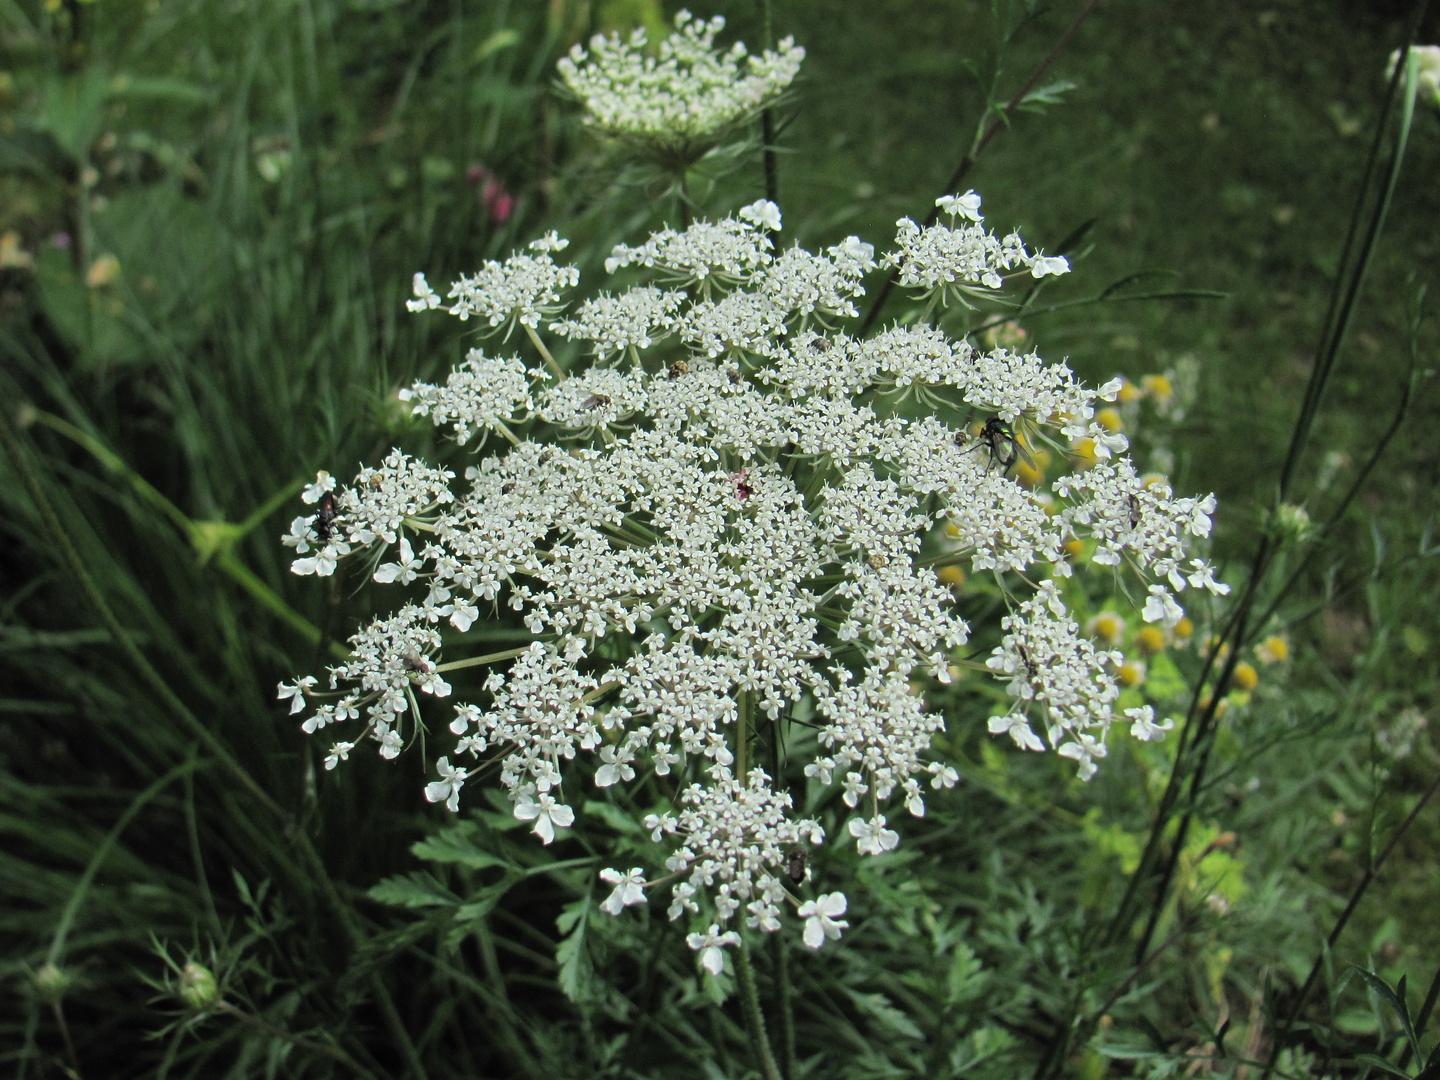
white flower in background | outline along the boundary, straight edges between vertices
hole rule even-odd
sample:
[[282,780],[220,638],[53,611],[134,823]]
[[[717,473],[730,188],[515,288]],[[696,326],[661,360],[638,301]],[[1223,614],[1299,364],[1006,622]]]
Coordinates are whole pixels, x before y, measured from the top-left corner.
[[578,44],[556,65],[563,83],[586,110],[585,123],[606,134],[626,137],[667,147],[687,144],[713,144],[720,136],[776,98],[794,81],[806,52],[788,37],[759,56],[749,56],[742,42],[723,52],[714,48],[714,39],[726,23],[722,17],[699,21],[682,9],[675,19],[676,32],[660,43],[658,58],[647,53],[643,28],[624,41],[617,35],[591,37],[588,50]]
[[601,904],[601,909],[613,915],[618,914],[627,906],[646,903],[644,888],[646,884],[643,869],[636,867],[623,874],[613,869],[607,868],[601,871],[599,875],[602,881],[616,886],[608,898]]
[[[463,632],[500,606],[535,638],[495,661],[474,699],[447,707],[427,798],[455,810],[483,760],[542,844],[554,843],[592,782],[609,799],[664,798],[642,821],[671,887],[667,916],[711,927],[689,937],[706,970],[719,974],[734,921],[771,933],[797,908],[811,948],[840,935],[846,905],[838,892],[804,903],[792,890],[796,853],[826,840],[818,822],[797,816],[789,792],[740,749],[739,738],[803,709],[817,735],[805,776],[837,789],[859,852],[876,856],[899,847],[892,806],[924,816],[923,790],[954,786],[959,774],[933,751],[945,717],[927,706],[923,679],[943,681],[971,633],[937,564],[997,575],[1015,595],[987,665],[1010,697],[988,726],[1028,751],[1056,751],[1088,779],[1104,760],[1109,726],[1126,721],[1134,738],[1154,741],[1174,726],[1142,708],[1117,717],[1119,655],[1081,630],[1066,606],[1067,544],[1083,540],[1097,565],[1135,576],[1146,620],[1176,624],[1184,589],[1226,590],[1192,548],[1209,535],[1214,499],[1177,498],[1163,482],[1143,481],[1096,418],[1096,403],[1121,387],[1086,388],[1066,366],[1000,347],[983,352],[923,320],[857,341],[833,324],[852,315],[876,251],[854,236],[820,253],[775,246],[780,210],[764,200],[724,220],[659,231],[637,246],[616,246],[606,268],[649,280],[564,308],[576,271],[555,261],[565,243],[553,235],[453,286],[448,308],[417,278],[417,308],[525,328],[529,360],[471,351],[443,385],[414,384],[406,400],[464,445],[493,431],[503,437],[456,476],[395,450],[346,487],[321,474],[305,495],[317,509],[291,523],[296,572],[329,573],[351,553],[367,559],[367,577],[407,598],[350,639],[351,657],[330,670],[332,696],[302,719],[304,731],[348,725],[325,764],[331,769],[363,741],[389,759],[419,735],[424,699],[451,696],[439,663],[442,621]],[[935,304],[1000,288],[1006,271],[1058,274],[1062,260],[1029,254],[1019,237],[987,234],[974,192],[940,201],[952,223],[927,230],[902,221],[896,249],[880,259]],[[979,432],[992,419],[1031,444],[1093,439],[1103,461],[1034,489],[1020,485]],[[646,901],[645,870],[603,870],[609,914]],[[593,359],[563,373],[552,362],[540,332],[577,342]],[[313,678],[279,686],[297,717],[313,700]]]
[[804,942],[810,949],[818,949],[827,940],[839,940],[841,933],[850,924],[837,918],[847,912],[848,902],[844,894],[836,892],[822,895],[801,905],[796,914],[805,921]]
[[980,198],[972,191],[963,196],[944,196],[935,203],[951,217],[951,224],[922,227],[907,217],[897,221],[897,252],[886,257],[885,264],[900,270],[900,284],[964,302],[965,295],[982,297],[1003,287],[1003,273],[1020,266],[1029,269],[1035,279],[1069,272],[1066,259],[1028,253],[1016,232],[999,240],[980,225],[984,218],[979,212]]
[[515,254],[503,264],[488,260],[475,276],[462,276],[453,283],[447,296],[455,302],[446,310],[464,321],[476,316],[495,329],[504,327],[507,334],[518,323],[533,329],[545,318],[562,310],[561,292],[575,286],[579,278],[578,269],[554,264],[550,253],[563,249],[568,243],[552,236],[529,245],[536,255]]
[[[1417,45],[1410,47],[1410,55],[1415,58],[1417,65],[1417,93],[1420,99],[1440,109],[1440,45]],[[1387,81],[1394,76],[1395,70],[1401,59],[1401,50],[1396,49],[1390,56],[1385,73]]]
[[1126,709],[1124,714],[1132,721],[1130,732],[1133,737],[1142,741],[1158,741],[1163,739],[1166,733],[1174,729],[1174,719],[1168,718],[1157,724],[1154,720],[1154,709],[1147,705],[1142,707]]
[[436,426],[452,423],[456,440],[463,445],[477,434],[496,429],[514,420],[518,411],[531,409],[530,379],[523,363],[514,357],[488,357],[480,349],[471,349],[463,362],[451,372],[444,387],[418,382],[398,392],[399,400],[416,402],[411,409],[412,415],[428,416]]
[[296,680],[295,684],[289,685],[281,682],[278,687],[278,700],[291,700],[290,714],[294,714],[303,711],[306,705],[305,700],[305,694],[318,682],[314,676],[306,676]]
[[710,974],[719,976],[724,970],[724,947],[741,944],[741,939],[738,933],[731,931],[721,933],[718,925],[712,924],[704,934],[694,933],[687,935],[687,943],[691,949],[699,953],[699,962]]
[[514,816],[521,821],[535,821],[534,832],[546,846],[554,841],[556,827],[568,827],[574,823],[574,812],[570,807],[560,803],[546,791],[536,795],[531,787],[521,790],[514,808]]
[[426,784],[425,793],[426,801],[433,802],[445,801],[447,808],[452,812],[458,812],[459,793],[467,778],[467,769],[451,767],[447,757],[442,757],[436,763],[437,771],[441,777],[439,781]]

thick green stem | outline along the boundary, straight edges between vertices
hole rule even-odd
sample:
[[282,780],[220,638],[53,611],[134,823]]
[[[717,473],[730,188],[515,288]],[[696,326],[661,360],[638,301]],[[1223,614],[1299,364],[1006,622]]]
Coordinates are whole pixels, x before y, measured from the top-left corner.
[[765,1029],[747,943],[742,939],[737,959],[737,974],[746,1024],[755,1054],[757,1066],[765,1080],[782,1080],[781,1076],[773,1055]]
[[[534,329],[527,324],[522,324],[527,334],[556,378],[560,380],[564,379],[564,373],[542,340]],[[517,446],[518,441],[507,429],[506,433]]]

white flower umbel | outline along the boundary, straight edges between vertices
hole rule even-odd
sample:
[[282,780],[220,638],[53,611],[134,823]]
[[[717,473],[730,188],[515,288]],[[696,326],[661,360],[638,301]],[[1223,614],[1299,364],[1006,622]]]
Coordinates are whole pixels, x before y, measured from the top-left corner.
[[[436,765],[425,796],[455,811],[480,782],[497,782],[543,844],[559,842],[588,786],[642,818],[667,877],[606,867],[608,913],[644,903],[652,886],[668,885],[670,918],[694,921],[692,943],[707,970],[719,973],[735,920],[771,932],[798,908],[812,948],[840,934],[847,901],[836,891],[807,902],[796,891],[812,872],[799,852],[826,839],[816,822],[795,816],[790,795],[752,760],[798,706],[818,732],[807,777],[838,788],[851,817],[841,827],[863,855],[882,858],[900,843],[896,808],[924,815],[924,790],[952,787],[957,771],[932,753],[944,716],[926,707],[925,679],[945,681],[971,631],[935,570],[942,563],[996,575],[1016,597],[989,665],[1015,702],[989,725],[1027,750],[1053,749],[1093,774],[1116,716],[1115,655],[1081,634],[1056,584],[1071,572],[1064,545],[1082,539],[1100,564],[1136,577],[1148,617],[1174,622],[1182,588],[1224,591],[1190,546],[1208,534],[1213,500],[1176,499],[1164,485],[1140,482],[1116,441],[1109,461],[1032,491],[1012,478],[996,438],[1099,439],[1095,402],[1119,386],[1088,390],[1063,366],[1001,348],[984,353],[922,321],[857,341],[831,323],[849,317],[876,252],[855,237],[817,254],[776,245],[779,209],[761,201],[728,219],[657,232],[641,245],[616,247],[609,268],[648,280],[561,311],[576,272],[554,261],[558,238],[458,283],[446,308],[420,279],[414,308],[525,326],[526,359],[471,352],[443,386],[414,385],[411,408],[466,443],[491,430],[505,436],[457,476],[395,451],[344,488],[322,473],[288,536],[298,573],[330,574],[347,555],[366,558],[364,579],[404,595],[397,611],[351,638],[352,658],[331,670],[331,696],[304,677],[280,685],[279,698],[309,730],[345,725],[324,764],[335,769],[365,737],[388,759],[417,735],[424,696],[447,697],[446,670],[485,661],[489,676],[425,735]],[[928,240],[906,225],[889,260],[916,289],[981,286],[1009,266],[1040,268],[1017,237],[999,242],[980,231],[978,196],[946,201],[958,225]],[[500,607],[535,639],[494,657],[441,662],[442,623],[463,632]],[[543,334],[587,345],[594,362],[558,369]],[[1146,710],[1126,713],[1136,739],[1160,738],[1169,727]]]
[[726,23],[722,17],[699,21],[683,10],[675,17],[676,32],[660,43],[658,57],[648,54],[644,29],[635,31],[627,41],[617,35],[592,37],[588,50],[578,44],[556,65],[564,85],[585,108],[585,122],[600,132],[696,156],[782,93],[794,81],[806,52],[788,37],[759,56],[749,56],[742,42],[723,52],[714,48],[714,39]]
[[935,202],[950,218],[950,224],[921,227],[908,217],[898,220],[897,251],[886,257],[886,264],[900,270],[900,285],[919,289],[926,295],[937,296],[942,302],[951,299],[967,302],[967,297],[985,298],[1003,287],[1004,273],[1023,266],[1035,278],[1066,273],[1070,269],[1065,259],[1029,253],[1016,232],[999,239],[982,227],[978,196],[972,191],[963,196],[944,196]]

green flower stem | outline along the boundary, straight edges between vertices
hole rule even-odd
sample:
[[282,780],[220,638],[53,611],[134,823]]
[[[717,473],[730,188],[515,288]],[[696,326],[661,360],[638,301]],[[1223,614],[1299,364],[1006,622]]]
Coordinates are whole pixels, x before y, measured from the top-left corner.
[[[792,991],[788,967],[788,956],[783,931],[770,934],[775,974],[775,987],[778,1006],[782,1060],[782,1070],[785,1080],[797,1080],[799,1075],[796,1047]],[[784,752],[781,722],[778,717],[772,724],[771,759],[774,780],[777,790],[785,787],[783,780]]]
[[451,671],[494,663],[516,658],[528,652],[528,646],[454,661],[437,666],[437,673]]
[[324,1044],[292,1034],[276,1027],[257,1017],[222,1000],[214,1007],[216,1011],[233,1017],[245,1024],[267,1035],[303,1049],[320,1054],[342,1064],[361,1077],[374,1078],[375,1074],[364,1067],[338,1046]]
[[509,427],[497,419],[491,422],[497,431],[498,430],[513,446],[517,447],[521,445],[521,440],[511,431]]
[[746,1024],[760,1071],[765,1080],[783,1080],[775,1061],[764,1026],[747,942],[742,938],[737,958],[737,974]]
[[[217,568],[230,577],[264,608],[288,626],[312,646],[318,646],[322,639],[321,631],[287,604],[231,552],[226,552],[216,562]],[[328,646],[333,656],[342,661],[350,659],[350,652],[341,642],[331,641]]]
[[753,691],[742,691],[737,699],[738,709],[736,744],[736,778],[743,786],[747,781],[749,764],[748,753],[750,735],[753,716],[754,696]]
[[[293,815],[278,803],[245,769],[215,733],[194,714],[147,659],[115,615],[93,579],[30,466],[12,428],[9,417],[0,412],[0,447],[23,485],[45,530],[49,533],[61,561],[80,588],[118,648],[161,703],[274,818],[308,864],[309,874],[337,916],[353,953],[366,939],[351,909],[345,905],[307,833],[294,827]],[[425,1080],[426,1073],[390,995],[377,973],[371,973],[370,983],[392,1035],[412,1074]]]
[[535,330],[527,324],[522,324],[526,333],[541,355],[547,365],[555,375],[558,380],[564,380],[565,376],[558,364]]
[[[108,471],[124,478],[143,502],[157,510],[181,531],[204,563],[212,563],[260,604],[312,645],[318,645],[322,639],[321,631],[292,608],[240,561],[233,551],[234,543],[252,531],[306,485],[303,479],[296,480],[279,491],[237,526],[222,522],[196,522],[191,519],[98,439],[57,416],[40,410],[26,410],[25,419],[41,424],[76,443],[88,452]],[[332,655],[342,660],[348,659],[349,651],[339,642],[331,642]]]
[[[761,114],[762,142],[762,156],[766,198],[773,203],[779,203],[776,143],[777,137],[774,111],[773,107],[766,107]],[[773,7],[771,0],[762,0],[763,24],[763,47],[768,50],[774,48]]]

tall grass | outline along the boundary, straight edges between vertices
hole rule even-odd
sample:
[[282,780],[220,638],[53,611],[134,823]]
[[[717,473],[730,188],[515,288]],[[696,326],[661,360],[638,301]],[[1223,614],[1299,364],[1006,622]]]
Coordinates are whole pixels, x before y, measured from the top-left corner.
[[[10,100],[0,128],[0,229],[15,228],[36,266],[0,269],[6,459],[1,468],[0,908],[3,1054],[19,1075],[740,1076],[754,1068],[738,1003],[712,1000],[675,925],[597,916],[591,886],[608,808],[591,803],[557,862],[525,839],[503,805],[452,821],[424,806],[416,764],[361,761],[339,782],[272,699],[275,682],[320,667],[365,612],[354,582],[295,579],[277,542],[302,477],[375,459],[391,445],[442,454],[391,400],[395,388],[446,369],[465,344],[402,314],[412,272],[462,272],[563,221],[585,267],[664,217],[653,181],[586,142],[550,89],[554,61],[588,23],[662,16],[657,5],[121,2],[0,5]],[[997,751],[983,730],[987,699],[965,682],[936,701],[950,710],[949,751],[966,779],[890,857],[828,852],[826,871],[856,902],[844,947],[811,956],[757,950],[753,957],[771,1040],[787,1076],[1232,1074],[1359,1075],[1368,1051],[1413,1075],[1435,1004],[1434,843],[1436,750],[1426,729],[1399,755],[1400,718],[1434,713],[1440,621],[1435,617],[1433,326],[1423,318],[1433,283],[1437,117],[1408,118],[1408,157],[1395,156],[1401,115],[1378,75],[1402,28],[1300,3],[1167,13],[1117,0],[1083,24],[1053,70],[1082,86],[1058,112],[1011,115],[969,174],[992,214],[1055,244],[1100,217],[1072,258],[1095,291],[1136,270],[1181,270],[1161,291],[1226,291],[1232,299],[1061,307],[1026,320],[1042,351],[1066,352],[1096,381],[1196,361],[1200,395],[1184,419],[1139,434],[1174,455],[1177,485],[1221,494],[1220,549],[1254,590],[1212,616],[1230,649],[1175,651],[1192,717],[1174,755],[1117,754],[1089,787],[1066,782],[1050,763]],[[986,126],[1084,7],[776,4],[775,28],[808,46],[809,87],[776,118],[775,184],[802,243],[887,234],[896,215],[923,213]],[[744,158],[699,191],[714,212],[765,194],[764,164]],[[1293,652],[1249,693],[1226,686],[1259,638],[1280,629]],[[1413,1011],[1421,1049],[1406,1049],[1394,1011],[1349,966],[1376,972]],[[197,1010],[180,993],[189,961],[215,973],[221,996]],[[516,198],[505,221],[495,220],[475,164]],[[1278,526],[1281,501],[1308,506],[1311,536]],[[761,41],[759,10],[730,12],[735,36]],[[119,259],[113,282],[85,284],[102,255]],[[1292,430],[1308,438],[1309,454],[1284,453]]]

